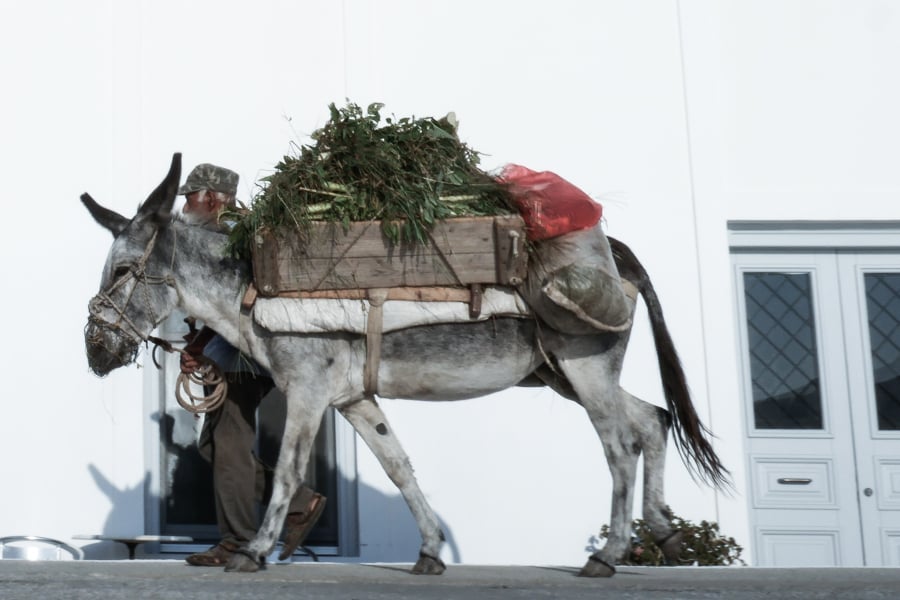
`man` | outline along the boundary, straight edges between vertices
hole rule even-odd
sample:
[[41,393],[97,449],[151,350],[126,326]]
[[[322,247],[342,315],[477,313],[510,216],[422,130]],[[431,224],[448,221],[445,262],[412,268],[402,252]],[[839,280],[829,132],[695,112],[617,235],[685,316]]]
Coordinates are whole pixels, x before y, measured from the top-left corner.
[[[200,453],[212,464],[216,516],[221,539],[218,544],[205,551],[188,556],[186,561],[193,566],[224,566],[236,549],[247,544],[258,529],[258,503],[262,501],[265,484],[265,468],[253,452],[256,439],[256,411],[261,401],[274,386],[273,381],[262,368],[214,332],[205,327],[186,348],[188,354],[182,354],[181,370],[189,374],[200,366],[194,357],[199,353],[216,363],[225,375],[228,386],[227,398],[220,407],[207,413],[199,442]],[[177,193],[186,197],[183,216],[188,223],[215,229],[227,229],[227,225],[220,222],[221,211],[235,206],[239,175],[228,169],[210,164],[201,164],[193,169]],[[289,555],[303,542],[322,513],[327,499],[304,485],[292,499],[285,525],[283,556]]]

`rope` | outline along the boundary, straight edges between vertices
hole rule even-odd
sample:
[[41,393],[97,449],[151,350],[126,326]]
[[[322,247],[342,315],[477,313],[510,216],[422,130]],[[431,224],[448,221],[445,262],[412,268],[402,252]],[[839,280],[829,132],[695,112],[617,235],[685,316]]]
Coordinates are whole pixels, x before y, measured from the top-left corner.
[[[227,392],[227,382],[218,368],[214,363],[210,362],[189,374],[182,372],[177,376],[175,395],[180,406],[192,414],[202,414],[216,409],[224,402]],[[212,392],[207,395],[194,394],[190,387],[192,383],[201,386],[205,389],[212,388]]]
[[[180,372],[176,380],[175,396],[179,405],[192,414],[202,414],[217,409],[226,399],[228,384],[219,367],[212,361],[202,355],[196,356],[191,356],[201,364],[200,368],[190,373]],[[156,358],[156,349],[161,348],[166,352],[186,354],[191,355],[183,350],[174,348],[170,342],[149,335],[147,340],[155,344],[152,354],[153,361],[157,368],[162,369]],[[191,384],[201,386],[204,390],[212,388],[211,393],[204,395],[196,394],[192,391]]]

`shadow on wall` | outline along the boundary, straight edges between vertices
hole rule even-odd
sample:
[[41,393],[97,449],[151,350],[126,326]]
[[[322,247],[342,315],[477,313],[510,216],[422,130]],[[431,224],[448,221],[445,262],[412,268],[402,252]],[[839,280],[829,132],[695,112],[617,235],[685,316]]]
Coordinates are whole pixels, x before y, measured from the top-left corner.
[[[150,484],[151,476],[148,471],[142,482],[132,487],[118,488],[94,465],[90,464],[88,469],[96,485],[110,501],[112,508],[100,533],[104,535],[139,535],[143,533],[144,515],[137,512],[139,508],[144,506],[145,496],[145,491]],[[105,541],[86,544],[81,547],[86,559],[125,559],[129,557],[125,545],[112,542]]]
[[[132,488],[119,489],[92,464],[88,468],[96,484],[113,506],[100,534],[130,536],[145,534],[184,535],[194,538],[193,547],[218,543],[212,481],[212,470],[197,448],[202,422],[179,407],[152,414],[150,418],[159,424],[161,462],[158,488],[161,495],[148,496],[152,478],[148,471],[142,483]],[[350,522],[359,522],[359,560],[369,562],[416,562],[421,544],[421,537],[406,503],[394,488],[387,493],[355,480],[349,483],[338,470],[336,459],[335,414],[329,411],[315,440],[314,456],[310,463],[308,475],[313,488],[329,497],[325,512],[307,541],[312,548],[336,548]],[[272,465],[276,463],[286,415],[286,404],[283,394],[274,389],[261,403],[257,417],[257,454],[263,464]],[[128,557],[123,544],[106,540],[83,547],[87,559],[123,559]],[[459,549],[450,531],[439,517],[447,541],[444,553],[445,561],[459,563]],[[138,546],[136,556],[156,552],[155,544]],[[144,531],[145,523],[160,523],[159,531]],[[341,490],[349,490],[352,498],[337,498]],[[338,506],[350,514],[339,515]],[[159,515],[141,512],[158,511]]]
[[[358,497],[361,529],[360,550],[361,560],[368,562],[388,562],[411,563],[418,559],[422,539],[411,512],[399,492],[395,494],[387,494],[368,485],[360,484],[358,488]],[[461,562],[461,555],[458,546],[450,528],[438,514],[438,520],[445,537],[442,558],[448,564]]]
[[[407,505],[400,494],[387,494],[366,484],[357,484],[358,506],[347,507],[351,511],[356,510],[359,515],[360,539],[359,560],[369,562],[390,562],[411,563],[417,561],[421,537]],[[104,535],[134,536],[152,532],[144,531],[145,515],[139,510],[158,510],[163,506],[158,495],[144,496],[151,481],[151,473],[147,473],[141,483],[132,487],[117,488],[108,478],[93,465],[89,465],[88,470],[100,490],[109,498],[112,508],[100,533]],[[81,546],[87,560],[115,559],[122,560],[129,558],[124,544],[111,541],[97,541]],[[452,533],[442,518],[438,518],[446,538],[443,555],[447,563],[460,563],[460,553]],[[191,513],[211,515],[214,510],[210,496],[208,500],[195,503]],[[144,544],[137,547],[136,557],[149,556],[157,557],[154,544]],[[196,543],[211,544],[217,540],[204,539],[202,534],[193,536]],[[190,551],[186,548],[184,554],[176,552],[167,553],[163,557],[179,558]],[[319,523],[327,528],[347,526],[342,521],[333,524]],[[315,529],[311,535],[310,546],[321,548],[320,544],[315,541]],[[347,489],[347,485],[338,485],[335,480],[330,490]],[[333,491],[328,500],[337,506],[337,498]],[[209,482],[197,481],[198,488],[205,489]],[[183,504],[189,504],[192,495],[178,501]],[[180,494],[189,494],[190,490],[182,486]],[[200,521],[201,532],[209,529]],[[307,560],[301,555],[296,558],[301,562]],[[209,507],[200,505],[209,502]]]

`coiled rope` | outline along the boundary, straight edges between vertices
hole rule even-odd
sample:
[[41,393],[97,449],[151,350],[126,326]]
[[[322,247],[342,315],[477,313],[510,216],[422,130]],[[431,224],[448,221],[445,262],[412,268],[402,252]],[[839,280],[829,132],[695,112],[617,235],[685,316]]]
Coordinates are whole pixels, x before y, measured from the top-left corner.
[[[215,363],[204,356],[200,355],[195,356],[185,350],[174,348],[170,342],[156,337],[148,336],[148,341],[155,344],[152,356],[154,364],[161,369],[161,365],[156,358],[156,349],[161,348],[167,352],[178,353],[190,356],[200,363],[200,367],[190,373],[180,372],[176,380],[175,396],[179,405],[186,410],[194,414],[202,414],[217,409],[224,401],[227,394],[227,382],[220,369]],[[191,384],[199,385],[205,394],[194,393]],[[206,395],[205,390],[212,390]]]

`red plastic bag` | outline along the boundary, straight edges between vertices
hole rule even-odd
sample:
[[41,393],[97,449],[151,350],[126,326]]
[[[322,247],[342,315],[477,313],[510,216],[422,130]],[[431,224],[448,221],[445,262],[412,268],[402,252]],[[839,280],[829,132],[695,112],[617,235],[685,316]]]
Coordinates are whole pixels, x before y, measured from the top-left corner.
[[602,206],[574,185],[552,172],[535,172],[521,165],[509,164],[501,172],[499,181],[510,184],[510,192],[516,205],[526,224],[527,235],[530,240],[542,240],[558,236],[569,232],[594,227],[602,215]]

